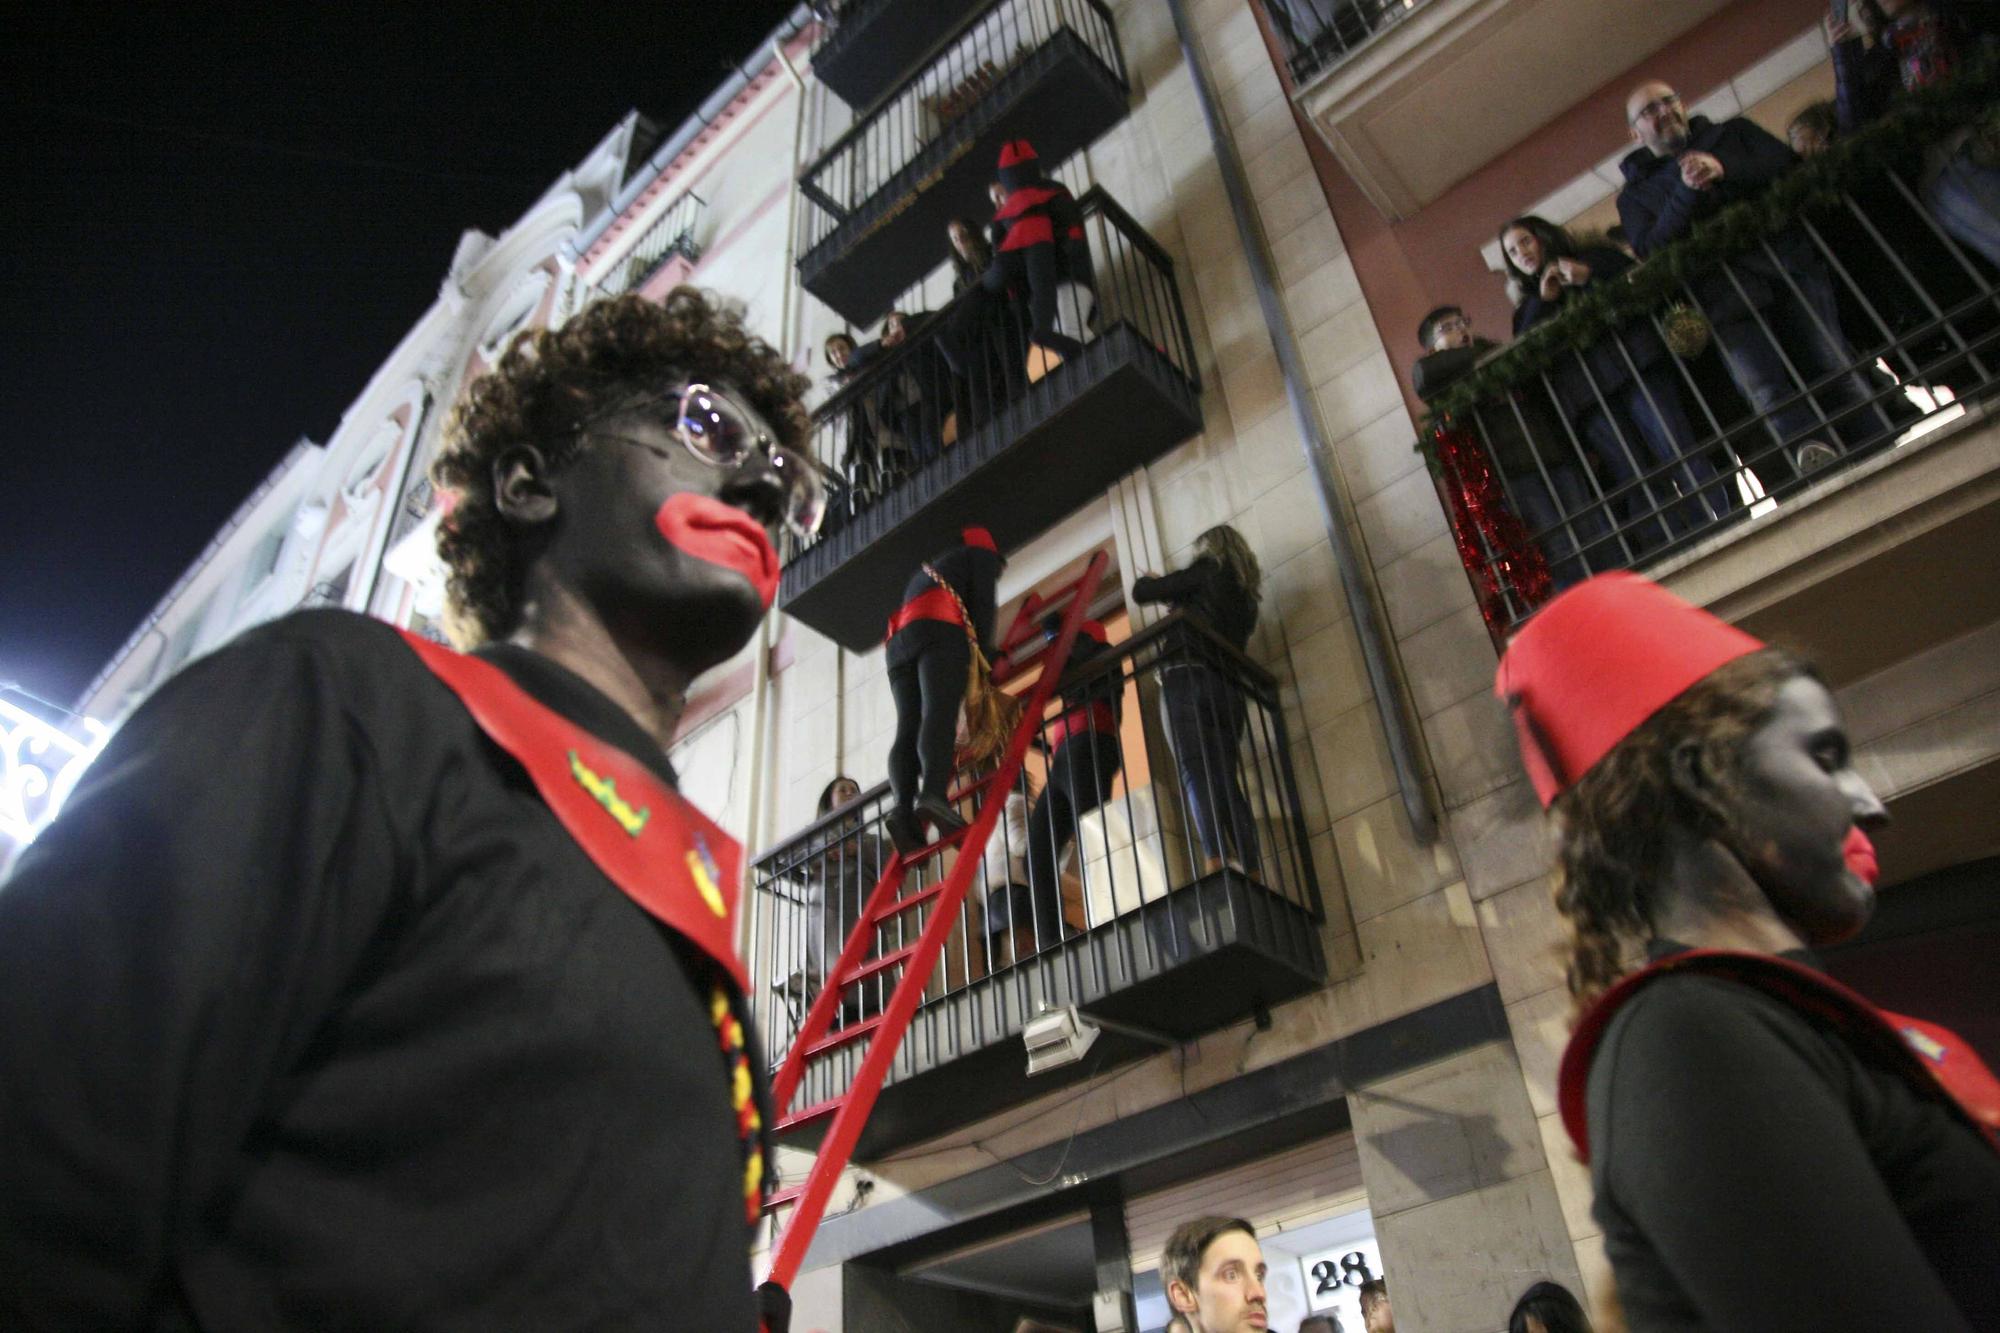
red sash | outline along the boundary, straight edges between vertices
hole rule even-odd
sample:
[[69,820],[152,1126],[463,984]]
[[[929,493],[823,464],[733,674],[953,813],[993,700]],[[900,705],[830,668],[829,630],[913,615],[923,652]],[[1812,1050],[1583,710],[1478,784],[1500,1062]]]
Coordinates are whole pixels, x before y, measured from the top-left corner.
[[1559,1104],[1563,1122],[1581,1158],[1588,1163],[1587,1082],[1593,1055],[1615,1012],[1641,988],[1665,974],[1690,973],[1720,977],[1773,996],[1839,1037],[1866,1062],[1899,1076],[1922,1097],[1948,1106],[1963,1116],[1996,1150],[2000,1150],[2000,1081],[1963,1039],[1945,1028],[1877,1008],[1855,992],[1812,969],[1775,956],[1723,950],[1690,950],[1658,961],[1622,979],[1593,1005],[1576,1027],[1562,1058],[1559,1077]]
[[1094,731],[1115,734],[1117,729],[1116,718],[1109,701],[1097,700],[1085,707],[1075,709],[1062,715],[1048,728],[1047,743],[1052,753],[1071,738]]
[[908,602],[890,617],[885,641],[912,623],[923,620],[934,620],[956,625],[964,624],[957,602],[949,591],[942,587],[934,586]]
[[742,861],[740,845],[635,758],[583,730],[528,696],[500,668],[403,631],[404,638],[424,663],[460,699],[482,731],[524,767],[544,801],[590,860],[643,910],[693,943],[728,974],[740,994],[748,992],[747,972],[734,944]]

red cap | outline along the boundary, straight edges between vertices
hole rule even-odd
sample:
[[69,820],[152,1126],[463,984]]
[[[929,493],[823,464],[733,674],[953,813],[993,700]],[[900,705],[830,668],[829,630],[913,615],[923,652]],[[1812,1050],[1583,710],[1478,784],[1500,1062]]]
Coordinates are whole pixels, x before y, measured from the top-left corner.
[[1006,142],[1001,150],[998,166],[1003,169],[1013,167],[1025,162],[1037,161],[1038,157],[1030,141],[1021,139]]
[[978,526],[968,526],[962,530],[961,539],[964,545],[997,552],[997,546],[991,534],[986,528]]
[[1765,647],[1762,642],[1638,575],[1615,571],[1581,582],[1544,606],[1511,641],[1496,674],[1496,694],[1512,708],[1525,768],[1545,806],[1651,716],[1722,665]]

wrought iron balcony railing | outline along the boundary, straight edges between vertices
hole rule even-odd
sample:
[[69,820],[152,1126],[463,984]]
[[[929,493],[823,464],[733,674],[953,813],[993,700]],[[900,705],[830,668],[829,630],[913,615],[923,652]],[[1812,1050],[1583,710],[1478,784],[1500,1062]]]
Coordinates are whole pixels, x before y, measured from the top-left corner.
[[1050,170],[1124,116],[1129,88],[1114,24],[1100,0],[991,0],[933,59],[882,98],[804,170],[800,178],[805,230],[799,268],[803,285],[854,324],[871,324],[894,295],[913,284],[945,257],[947,223],[956,216],[982,221],[994,211],[986,190],[996,176],[999,151],[1007,140],[1029,139]]
[[641,288],[657,273],[678,257],[691,265],[700,260],[703,249],[694,236],[705,214],[705,201],[690,190],[673,204],[644,234],[623,261],[608,271],[596,285],[597,296],[608,298]]
[[[1274,679],[1195,621],[1175,614],[1069,672],[1006,817],[997,825],[939,968],[904,1040],[863,1144],[862,1156],[1046,1090],[1050,1077],[1023,1084],[1022,1026],[1043,1008],[1069,1006],[1190,1038],[1320,985],[1326,970],[1317,928],[1323,913]],[[882,820],[890,802],[885,783],[826,816],[756,860],[747,935],[754,1008],[773,1068],[780,1064],[816,991],[892,853]],[[796,1097],[801,1106],[825,1100],[853,1076],[853,1065],[835,1056],[814,1063]],[[890,954],[923,932],[923,908],[877,929],[873,957]],[[862,1021],[885,1003],[894,975],[850,1000],[845,1022]],[[950,871],[934,857],[909,873],[901,896],[908,897]],[[1067,793],[1105,793],[1073,817]],[[1063,798],[1050,795],[1052,762]]]
[[1647,566],[1789,501],[1805,489],[1969,412],[1985,412],[2000,384],[2000,294],[1995,268],[1944,230],[1922,202],[1913,177],[1898,170],[1793,180],[1806,207],[1772,220],[1748,245],[1723,255],[1701,249],[1749,219],[1724,219],[1613,283],[1612,301],[1540,325],[1434,401],[1444,427],[1426,443],[1456,537],[1490,628],[1500,636],[1560,587],[1605,569]]
[[1035,345],[1029,293],[974,285],[937,312],[907,311],[902,341],[879,340],[860,349],[861,368],[815,413],[811,453],[836,484],[830,513],[815,542],[787,547],[782,598],[786,611],[859,652],[878,641],[895,593],[908,573],[971,521],[990,527],[1007,550],[1040,533],[1132,470],[1200,431],[1197,360],[1170,257],[1108,194],[1093,188],[1081,198],[1091,275],[1063,285],[1056,301],[1056,328],[1083,346],[1066,360]]
[[811,59],[814,76],[852,108],[864,110],[908,75],[912,67],[983,5],[984,0],[826,0],[821,6],[822,32]]
[[1294,88],[1302,87],[1324,71],[1346,60],[1354,51],[1419,7],[1426,0],[1261,0],[1282,45]]

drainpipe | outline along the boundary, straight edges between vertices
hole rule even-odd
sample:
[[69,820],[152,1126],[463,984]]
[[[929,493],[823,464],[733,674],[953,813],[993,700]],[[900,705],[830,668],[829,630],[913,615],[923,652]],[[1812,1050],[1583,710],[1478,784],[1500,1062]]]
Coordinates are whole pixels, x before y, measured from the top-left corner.
[[1439,831],[1416,760],[1414,738],[1400,703],[1400,690],[1391,666],[1385,631],[1338,500],[1329,444],[1323,437],[1309,393],[1299,350],[1279,300],[1268,255],[1251,207],[1240,161],[1221,120],[1213,90],[1200,58],[1184,0],[1168,0],[1183,57],[1191,76],[1267,330],[1278,359],[1291,412],[1316,482],[1323,518],[1354,625],[1410,827],[1420,844],[1433,843]]

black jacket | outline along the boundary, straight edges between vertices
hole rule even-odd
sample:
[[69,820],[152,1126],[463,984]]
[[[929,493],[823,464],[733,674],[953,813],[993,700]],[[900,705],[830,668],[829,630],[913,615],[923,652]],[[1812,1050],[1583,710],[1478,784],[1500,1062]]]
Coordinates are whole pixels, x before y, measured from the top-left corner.
[[1246,648],[1257,624],[1258,604],[1218,560],[1204,556],[1183,569],[1163,575],[1141,577],[1133,583],[1133,599],[1142,604],[1166,602],[1172,609],[1189,611],[1240,651]]
[[[1468,415],[1459,422],[1480,437],[1492,460],[1507,477],[1532,475],[1538,471],[1532,440],[1538,443],[1550,461],[1565,457],[1563,427],[1553,418],[1547,395],[1539,391],[1532,393],[1516,391],[1503,400],[1480,402],[1476,417]],[[1418,359],[1411,369],[1412,386],[1420,398],[1430,401],[1499,350],[1499,343],[1477,337],[1469,347],[1432,353]]]
[[[1691,118],[1688,150],[1713,154],[1723,165],[1723,178],[1705,190],[1692,190],[1682,181],[1678,157],[1661,157],[1641,146],[1622,159],[1621,168],[1627,182],[1617,199],[1621,222],[1633,250],[1644,259],[1690,232],[1694,226],[1730,205],[1754,197],[1801,161],[1786,144],[1743,116],[1717,123],[1698,115]],[[1693,281],[1693,290],[1711,321],[1721,323],[1750,317],[1743,298],[1760,309],[1770,304],[1786,288],[1786,278],[1761,251],[1754,249],[1729,261],[1742,291],[1721,270]],[[1793,276],[1824,280],[1823,266],[1804,234],[1794,226],[1770,236],[1769,245],[1779,264]]]
[[[1638,318],[1620,327],[1616,341],[1600,338],[1579,354],[1560,356],[1550,377],[1563,410],[1574,418],[1598,406],[1600,392],[1607,402],[1631,381],[1634,366],[1642,372],[1665,361],[1669,352],[1649,321]],[[1529,290],[1515,313],[1514,327],[1517,337],[1535,325],[1560,315],[1570,302],[1573,292],[1586,292],[1616,280],[1633,267],[1633,261],[1613,246],[1584,246],[1575,257],[1591,269],[1591,278],[1580,288],[1563,288],[1554,300],[1544,302],[1538,290]]]
[[[997,582],[1002,562],[998,553],[981,547],[958,545],[931,558],[927,563],[945,579],[963,603],[984,652],[990,663],[995,657],[994,641],[997,606]],[[964,642],[964,630],[957,625],[932,619],[911,623],[888,639],[886,662],[892,668],[915,660],[927,648],[941,642]],[[901,604],[906,604],[938,585],[919,567],[906,583]]]

